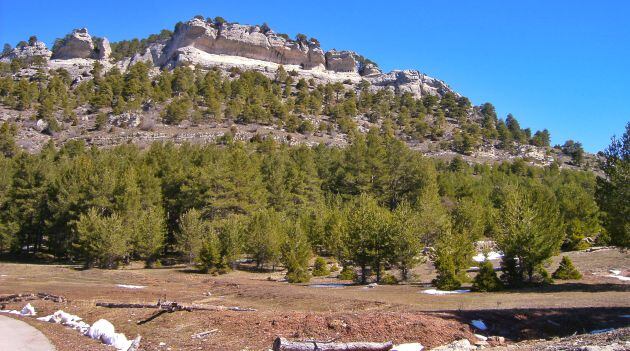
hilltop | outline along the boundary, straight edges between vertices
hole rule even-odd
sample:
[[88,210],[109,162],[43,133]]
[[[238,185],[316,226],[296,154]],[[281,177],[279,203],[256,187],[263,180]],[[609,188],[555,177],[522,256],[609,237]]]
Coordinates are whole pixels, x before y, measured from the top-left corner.
[[[470,162],[494,162],[522,159],[532,164],[545,166],[555,163],[562,167],[597,168],[596,156],[584,153],[580,143],[569,141],[563,146],[550,147],[550,131],[523,129],[514,116],[498,117],[491,103],[473,106],[469,99],[454,91],[444,82],[415,70],[396,70],[383,73],[376,63],[353,51],[322,50],[318,39],[299,34],[292,40],[288,35],[274,32],[268,25],[245,25],[197,16],[188,21],[177,23],[173,31],[165,30],[141,40],[135,39],[110,43],[108,39],[90,35],[86,28],[76,29],[56,42],[50,50],[34,36],[13,48],[8,45],[0,57],[2,78],[0,119],[15,123],[18,144],[30,152],[38,151],[49,139],[59,145],[69,140],[81,139],[92,145],[107,146],[130,142],[143,145],[158,140],[200,143],[216,141],[227,134],[242,140],[270,136],[285,143],[294,144],[345,146],[352,131],[365,132],[372,128],[386,129],[425,155],[450,159],[458,155]],[[50,89],[55,85],[55,96],[48,97],[44,90]]]

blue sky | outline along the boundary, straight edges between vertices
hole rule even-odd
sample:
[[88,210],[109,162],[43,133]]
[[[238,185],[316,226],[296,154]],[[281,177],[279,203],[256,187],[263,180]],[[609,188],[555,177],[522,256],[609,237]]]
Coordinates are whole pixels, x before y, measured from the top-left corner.
[[588,151],[595,152],[608,146],[612,134],[622,134],[626,122],[630,121],[630,1],[621,0],[579,1],[553,0],[507,1],[503,0],[473,1],[338,1],[299,2],[295,1],[193,1],[189,0],[169,1],[68,1],[0,0],[0,43],[16,43],[34,34],[48,44],[77,27],[87,27],[91,34],[108,37],[111,41],[146,36],[200,14],[207,17],[222,16],[230,21],[252,24],[267,22],[274,30],[292,35],[301,32],[320,40],[325,50],[332,48],[354,50],[379,63],[384,70],[413,68],[443,80],[475,103],[492,102],[502,118],[509,112],[515,115],[523,127],[550,129],[554,145],[569,139],[580,140]]

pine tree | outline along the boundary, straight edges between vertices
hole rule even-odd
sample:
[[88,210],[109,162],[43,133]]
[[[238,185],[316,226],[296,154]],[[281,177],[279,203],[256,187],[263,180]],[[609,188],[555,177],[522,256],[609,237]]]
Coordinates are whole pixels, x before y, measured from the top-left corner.
[[582,274],[577,270],[568,256],[563,256],[559,266],[552,276],[554,279],[567,280],[576,280],[582,278]]
[[294,226],[291,230],[292,232],[286,236],[285,240],[281,247],[281,253],[282,261],[287,270],[287,281],[290,283],[304,283],[310,281],[310,275],[308,272],[308,263],[311,256],[310,246],[305,235],[301,230],[299,226]]
[[535,273],[543,272],[542,263],[558,252],[564,238],[563,225],[556,201],[552,194],[546,189],[539,186],[528,187],[506,187],[504,201],[496,219],[498,225],[495,237],[498,247],[504,254],[504,270],[509,285],[518,285],[524,282],[535,282]]
[[179,220],[179,229],[176,233],[175,238],[179,251],[185,254],[188,259],[189,263],[193,263],[199,253],[206,238],[209,234],[210,230],[209,224],[201,217],[201,212],[193,208],[182,214]]
[[602,168],[607,178],[598,177],[597,182],[597,201],[601,208],[606,213],[604,224],[610,236],[611,242],[616,245],[626,248],[630,247],[630,205],[628,199],[630,199],[630,122],[626,124],[625,131],[621,138],[613,137],[609,146],[604,153],[605,158],[602,164]]
[[327,276],[331,273],[326,262],[324,258],[322,257],[317,257],[315,260],[313,269],[312,274],[317,277],[322,276]]
[[485,292],[497,291],[503,288],[503,285],[501,281],[498,277],[491,262],[485,259],[479,266],[479,271],[473,282],[472,290],[476,291]]
[[92,208],[85,214],[80,216],[77,224],[78,246],[86,259],[86,267],[95,264],[102,268],[114,268],[118,266],[122,260],[128,256],[129,252],[129,248],[128,244],[130,239],[126,233],[122,219],[115,213],[109,216],[100,214],[96,208]]

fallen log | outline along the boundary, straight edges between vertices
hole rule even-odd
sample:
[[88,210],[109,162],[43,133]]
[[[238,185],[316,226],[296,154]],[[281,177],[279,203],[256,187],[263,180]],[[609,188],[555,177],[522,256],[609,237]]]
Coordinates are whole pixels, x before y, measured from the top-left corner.
[[273,351],[387,351],[393,348],[393,342],[378,343],[374,342],[350,342],[346,343],[328,342],[306,341],[290,341],[286,339],[278,337],[273,344]]
[[0,303],[7,303],[27,301],[35,300],[37,299],[48,300],[59,303],[68,301],[62,296],[39,292],[39,293],[35,294],[31,293],[27,293],[13,294],[0,297]]
[[97,302],[95,306],[110,308],[149,308],[147,309],[155,308],[169,312],[184,311],[192,312],[193,311],[226,311],[249,312],[256,311],[256,309],[215,305],[183,305],[176,302],[163,301],[159,301],[155,304],[139,303],[126,303],[104,302]]

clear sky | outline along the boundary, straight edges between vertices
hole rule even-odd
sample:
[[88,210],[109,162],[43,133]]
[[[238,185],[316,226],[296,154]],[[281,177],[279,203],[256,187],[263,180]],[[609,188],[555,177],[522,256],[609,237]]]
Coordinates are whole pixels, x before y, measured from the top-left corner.
[[229,21],[251,24],[267,23],[276,31],[293,35],[300,32],[319,39],[324,49],[332,48],[354,50],[375,61],[385,70],[413,68],[443,80],[474,103],[493,102],[501,118],[511,111],[525,128],[550,130],[554,145],[569,139],[580,140],[588,151],[594,152],[605,148],[613,134],[622,134],[626,122],[630,121],[630,0],[549,0],[507,1],[503,0],[329,1],[266,1],[232,0],[212,1],[192,0],[148,1],[144,0],[70,1],[0,0],[0,44],[7,42],[13,45],[33,34],[51,46],[55,38],[62,37],[74,28],[87,27],[92,34],[107,37],[112,41],[137,37],[141,38],[165,28],[172,29],[177,21],[184,21],[198,14],[208,17],[222,16]]

